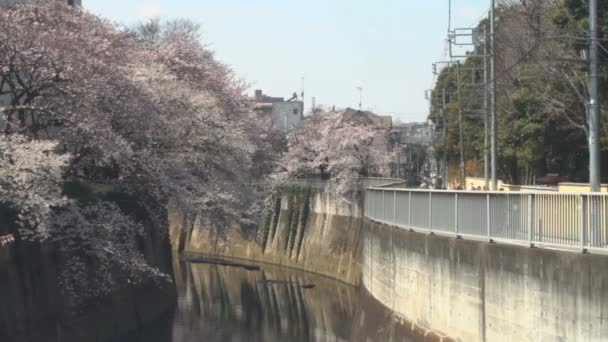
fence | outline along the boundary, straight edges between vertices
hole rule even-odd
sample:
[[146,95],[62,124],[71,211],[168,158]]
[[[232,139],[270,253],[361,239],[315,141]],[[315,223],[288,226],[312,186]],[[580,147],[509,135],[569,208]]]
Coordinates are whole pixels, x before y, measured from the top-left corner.
[[367,189],[365,199],[365,216],[371,220],[411,230],[455,237],[503,243],[573,250],[584,252],[608,253],[608,194],[579,194],[447,191],[419,190],[375,187]]
[[[406,182],[402,179],[392,178],[367,177],[365,178],[361,178],[359,184],[360,182],[361,191],[371,187],[386,186],[393,184]],[[289,185],[293,185],[305,187],[310,187],[314,189],[325,189],[335,182],[332,180],[310,179],[295,179],[287,181]]]

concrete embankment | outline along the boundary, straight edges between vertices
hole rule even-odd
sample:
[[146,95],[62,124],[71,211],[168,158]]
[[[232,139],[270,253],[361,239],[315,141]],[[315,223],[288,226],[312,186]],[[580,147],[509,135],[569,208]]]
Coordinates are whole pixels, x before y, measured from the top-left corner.
[[74,310],[66,301],[59,287],[59,271],[54,263],[52,251],[44,248],[30,247],[5,247],[0,249],[0,341],[42,341],[57,342],[108,341],[127,333],[136,330],[146,322],[150,322],[173,308],[175,304],[175,289],[168,284],[163,288],[154,282],[135,287],[128,287],[116,290],[109,294]]
[[[63,255],[53,245],[45,243],[28,243],[18,239],[0,247],[0,341],[42,341],[57,342],[108,341],[134,330],[164,314],[173,310],[176,300],[176,293],[173,284],[152,281],[136,286],[125,286],[114,288],[105,295],[74,305],[71,298],[62,291],[62,273],[67,271],[61,268]],[[160,232],[147,225],[144,238],[139,245],[140,251],[148,263],[155,266],[168,274],[172,274],[171,254],[167,231]],[[0,224],[0,235],[11,234],[17,236],[18,232],[14,225]],[[93,261],[88,261],[84,266],[87,275],[99,271],[99,266]]]
[[468,241],[409,232],[366,221],[363,256],[363,284],[373,296],[396,313],[422,326],[438,330],[462,341],[608,341],[608,257]]
[[191,224],[186,224],[182,215],[175,212],[171,215],[171,234],[175,250],[273,263],[321,274],[355,285],[362,284],[373,297],[396,314],[415,334],[426,336],[427,340],[448,341],[448,337],[462,341],[608,341],[608,257],[478,242],[415,233],[375,223],[362,217],[361,206],[357,201],[350,207],[339,202],[331,195],[318,190],[291,189],[283,194],[265,225],[252,231],[236,226],[226,229],[210,229],[200,217]]
[[350,204],[337,200],[332,194],[321,191],[294,187],[287,190],[276,200],[274,212],[270,214],[261,226],[252,230],[236,225],[230,227],[217,229],[207,224],[204,218],[197,218],[189,225],[180,212],[174,210],[170,216],[171,233],[174,249],[183,252],[200,253],[270,263],[300,269],[330,277],[356,286],[361,280],[360,266],[363,223],[361,205],[356,200]]
[[[199,217],[189,223],[180,212],[174,210],[170,216],[171,234],[174,250],[189,253],[196,253],[268,263],[290,267],[319,274],[357,286],[361,285],[363,262],[367,261],[362,253],[366,229],[360,202],[355,200],[348,204],[339,200],[332,194],[318,190],[291,188],[283,193],[276,203],[275,212],[270,215],[263,226],[251,232],[237,225],[224,229],[216,229],[206,224],[204,219]],[[424,341],[451,341],[446,336],[404,317],[400,317],[398,328],[407,330]],[[379,301],[386,307],[391,308],[387,303]]]

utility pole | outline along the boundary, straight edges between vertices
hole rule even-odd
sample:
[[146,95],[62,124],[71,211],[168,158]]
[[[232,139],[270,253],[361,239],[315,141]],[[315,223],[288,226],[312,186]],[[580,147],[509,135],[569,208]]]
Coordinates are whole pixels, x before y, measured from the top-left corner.
[[359,110],[363,111],[362,104],[362,99],[363,87],[360,86],[358,87],[357,88],[359,92]]
[[495,70],[496,58],[496,47],[495,6],[495,0],[491,0],[490,21],[491,28],[490,29],[491,54],[490,59],[491,95],[490,97],[491,127],[491,191],[497,191],[497,155],[496,157],[497,149],[497,140],[496,117],[496,74]]
[[[491,29],[491,52],[488,51],[488,35],[487,28],[484,24],[483,35],[483,52],[482,56],[478,50],[480,41],[477,39],[478,33],[475,28],[457,28],[451,29],[451,22],[449,25],[448,33],[449,53],[451,60],[458,58],[483,58],[484,81],[483,85],[484,97],[483,109],[478,111],[483,113],[484,121],[484,172],[485,186],[488,187],[489,167],[488,153],[491,149],[492,154],[491,159],[492,173],[492,190],[496,189],[496,127],[495,110],[496,106],[495,85],[495,61],[494,42],[495,20],[494,16],[495,4],[495,0],[491,0],[492,9],[490,13]],[[462,107],[462,80],[460,74],[460,64],[458,60],[456,65],[459,105],[459,134],[460,156],[460,177],[466,181],[466,172],[464,150],[463,126],[464,120],[463,115],[463,111],[473,111],[470,109]],[[474,67],[466,69],[471,69],[471,83],[464,86],[477,86],[477,81],[476,76],[477,68]],[[461,53],[463,46],[474,46],[473,52]],[[492,81],[491,88],[488,79],[488,58],[490,57],[491,68],[490,75]],[[488,147],[490,125],[492,130],[491,141],[492,145],[490,150]],[[492,103],[492,107],[488,105],[488,88],[490,88]],[[471,41],[464,41],[462,40],[470,37]],[[488,117],[491,112],[491,123]],[[449,1],[450,10],[451,15],[451,1]],[[453,51],[453,47],[458,48]],[[490,112],[489,108],[493,108]]]
[[[438,123],[439,118],[435,114],[435,120],[431,120],[431,150],[434,151],[435,149],[435,128]],[[431,89],[425,91],[425,97],[429,102],[429,119],[433,114],[433,110],[434,106],[433,101],[433,90]],[[436,174],[439,175],[439,169],[438,162],[437,158],[432,158],[431,167],[432,171],[436,171]]]
[[[305,82],[305,78],[303,75],[301,78],[301,100],[303,104],[303,114],[305,111],[305,93],[304,88]],[[314,108],[314,103],[313,105],[313,110]]]
[[461,182],[466,182],[465,162],[464,153],[463,125],[463,112],[462,114],[463,101],[461,87],[460,62],[458,61],[456,65],[456,71],[458,99],[459,121],[458,125],[459,129],[459,141],[460,163],[460,170]]
[[484,50],[483,54],[484,76],[484,85],[483,89],[484,93],[484,173],[485,189],[489,189],[489,160],[488,156],[489,152],[489,137],[488,130],[489,126],[488,85],[488,67],[487,69],[488,61],[488,44],[487,25],[484,25]]
[[445,188],[447,189],[449,170],[447,159],[447,115],[446,113],[447,111],[446,90],[447,89],[443,88],[442,93],[442,107],[441,111],[443,124],[443,151],[442,160],[444,175],[443,183]]
[[589,92],[590,96],[589,105],[588,123],[589,127],[589,150],[590,184],[592,192],[601,192],[600,175],[600,157],[599,132],[600,100],[598,94],[599,63],[598,52],[598,9],[597,0],[590,0],[589,5],[590,27],[589,56],[590,69],[589,72]]

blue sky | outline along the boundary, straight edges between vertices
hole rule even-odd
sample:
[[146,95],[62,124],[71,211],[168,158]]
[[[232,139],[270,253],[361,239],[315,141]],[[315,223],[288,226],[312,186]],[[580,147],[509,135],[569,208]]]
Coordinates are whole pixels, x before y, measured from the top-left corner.
[[[132,24],[150,17],[172,18],[185,17],[202,24],[205,42],[211,46],[220,60],[229,65],[252,85],[252,89],[260,88],[269,95],[288,97],[296,90],[299,94],[303,76],[306,96],[306,107],[310,108],[311,97],[315,96],[317,104],[339,107],[357,107],[359,100],[357,87],[363,87],[363,107],[381,114],[391,115],[405,122],[425,120],[429,105],[422,94],[434,83],[430,65],[435,61],[445,60],[445,39],[448,22],[448,0],[309,0],[303,1],[273,0],[83,0],[84,7],[88,10],[124,25]],[[484,15],[489,5],[489,0],[452,0],[453,27],[470,27]]]

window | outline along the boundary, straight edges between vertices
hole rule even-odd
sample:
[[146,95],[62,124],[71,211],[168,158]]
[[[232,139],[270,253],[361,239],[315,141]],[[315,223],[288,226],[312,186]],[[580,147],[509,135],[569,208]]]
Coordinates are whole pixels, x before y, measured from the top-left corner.
[[296,115],[298,114],[298,109],[296,108],[293,109],[293,114]]

